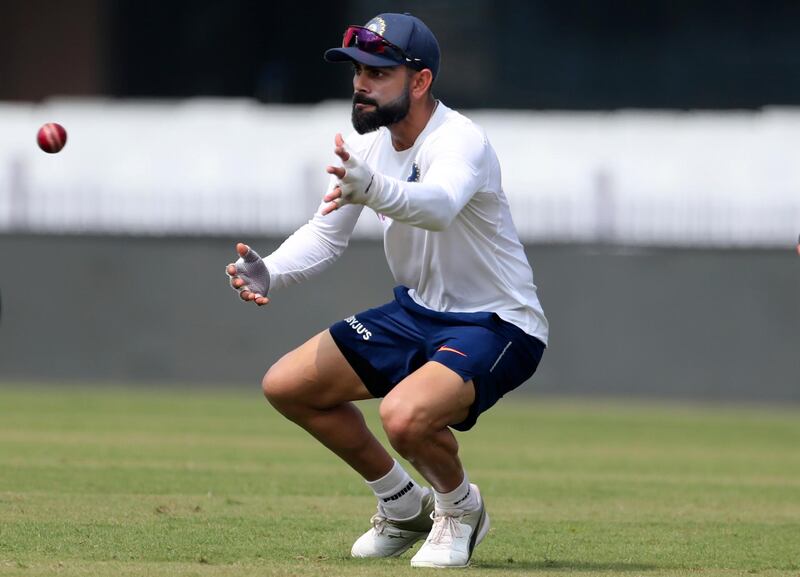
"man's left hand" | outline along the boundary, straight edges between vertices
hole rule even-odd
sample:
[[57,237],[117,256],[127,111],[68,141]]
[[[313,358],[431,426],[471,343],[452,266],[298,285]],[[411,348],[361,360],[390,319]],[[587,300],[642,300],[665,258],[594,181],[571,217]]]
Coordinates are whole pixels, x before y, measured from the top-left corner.
[[332,191],[325,195],[323,200],[329,203],[321,210],[324,216],[346,204],[366,204],[375,176],[373,172],[367,164],[357,156],[347,151],[342,135],[337,133],[335,137],[335,154],[342,160],[343,166],[328,166],[326,171],[339,179]]

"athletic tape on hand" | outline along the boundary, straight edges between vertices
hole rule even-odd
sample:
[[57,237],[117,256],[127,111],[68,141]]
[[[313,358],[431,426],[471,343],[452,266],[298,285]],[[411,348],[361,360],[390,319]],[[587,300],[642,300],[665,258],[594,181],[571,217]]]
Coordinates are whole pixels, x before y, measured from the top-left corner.
[[339,207],[346,204],[366,204],[369,197],[370,191],[373,185],[375,176],[373,172],[366,162],[356,155],[345,145],[345,147],[349,155],[348,160],[342,162],[345,169],[345,176],[337,182],[343,195],[335,201]]
[[270,277],[269,272],[263,260],[251,247],[244,257],[240,257],[234,264],[236,271],[236,275],[246,283],[240,288],[233,287],[233,279],[231,279],[231,285],[236,291],[240,293],[245,290],[266,297],[270,287]]

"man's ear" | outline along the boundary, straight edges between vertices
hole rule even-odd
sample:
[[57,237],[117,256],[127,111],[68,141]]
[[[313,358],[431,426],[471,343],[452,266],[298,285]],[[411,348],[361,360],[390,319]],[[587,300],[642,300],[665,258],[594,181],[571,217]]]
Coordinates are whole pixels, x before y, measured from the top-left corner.
[[429,90],[433,80],[433,78],[431,70],[426,68],[415,73],[412,78],[411,85],[411,91],[415,97],[423,97]]

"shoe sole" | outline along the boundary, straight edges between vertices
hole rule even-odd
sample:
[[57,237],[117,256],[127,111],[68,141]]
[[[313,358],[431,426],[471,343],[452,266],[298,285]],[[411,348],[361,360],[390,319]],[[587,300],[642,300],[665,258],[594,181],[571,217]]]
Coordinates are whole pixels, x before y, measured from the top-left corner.
[[371,558],[377,559],[378,558],[388,558],[397,557],[402,555],[411,548],[417,543],[421,540],[423,540],[427,537],[428,533],[422,533],[412,541],[408,542],[404,547],[390,554],[382,555],[373,555],[367,556],[355,555],[351,549],[351,557],[354,558],[368,559]]
[[483,541],[489,530],[490,526],[490,521],[485,505],[480,521],[470,541],[469,557],[466,563],[462,565],[443,565],[425,562],[412,562],[411,567],[439,568],[442,569],[452,569],[465,568],[469,567],[471,558],[475,547]]

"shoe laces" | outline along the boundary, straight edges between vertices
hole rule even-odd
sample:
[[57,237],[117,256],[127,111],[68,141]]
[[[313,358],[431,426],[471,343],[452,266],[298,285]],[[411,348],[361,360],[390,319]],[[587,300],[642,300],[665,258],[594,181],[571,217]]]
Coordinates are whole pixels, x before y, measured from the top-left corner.
[[462,537],[461,520],[466,512],[458,510],[450,512],[435,512],[430,514],[433,521],[433,526],[431,531],[429,540],[431,544],[437,545],[451,543],[456,538]]
[[383,533],[386,527],[388,518],[386,516],[379,507],[378,512],[373,515],[370,519],[370,523],[372,524],[374,532],[379,535]]

